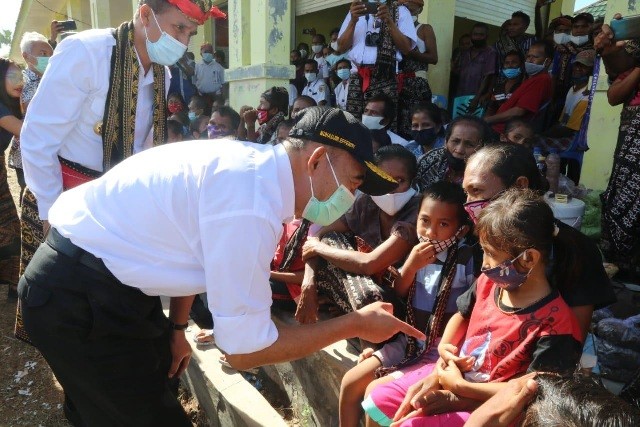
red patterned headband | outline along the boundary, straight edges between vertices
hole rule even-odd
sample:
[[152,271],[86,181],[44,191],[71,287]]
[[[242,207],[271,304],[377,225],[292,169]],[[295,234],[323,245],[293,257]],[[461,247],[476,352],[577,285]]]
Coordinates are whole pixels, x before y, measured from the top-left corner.
[[212,7],[209,11],[203,12],[200,7],[193,3],[189,0],[167,0],[167,2],[177,7],[183,13],[188,17],[196,21],[199,25],[203,25],[209,17],[216,18],[227,18],[226,14],[216,7]]

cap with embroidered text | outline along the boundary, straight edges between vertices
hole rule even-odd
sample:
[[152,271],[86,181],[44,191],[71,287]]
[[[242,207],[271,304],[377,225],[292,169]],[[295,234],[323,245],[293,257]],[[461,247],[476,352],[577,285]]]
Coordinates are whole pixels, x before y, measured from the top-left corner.
[[399,185],[394,179],[374,164],[371,132],[351,114],[336,108],[321,107],[309,107],[302,110],[293,118],[296,122],[290,131],[289,136],[302,139],[306,139],[345,150],[364,166],[366,170],[364,181],[359,190],[370,195],[383,195],[391,192]]

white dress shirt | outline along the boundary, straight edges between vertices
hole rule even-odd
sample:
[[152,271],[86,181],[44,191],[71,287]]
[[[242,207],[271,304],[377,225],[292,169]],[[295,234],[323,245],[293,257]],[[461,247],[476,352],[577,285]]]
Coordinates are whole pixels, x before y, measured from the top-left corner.
[[[21,132],[21,147],[26,183],[37,198],[40,219],[47,219],[48,210],[62,191],[62,179],[58,156],[99,172],[103,171],[103,138],[94,132],[95,125],[103,120],[106,99],[110,81],[110,67],[112,52],[115,41],[111,29],[95,29],[81,32],[67,38],[59,44],[50,60],[36,93],[30,103]],[[146,74],[140,65],[139,86],[135,123],[134,153],[153,146],[153,72],[151,68]],[[169,87],[170,73],[165,66],[166,91]]]
[[306,84],[302,92],[302,94],[310,97],[314,99],[319,106],[321,101],[326,101],[326,105],[330,106],[331,105],[329,88],[319,74],[316,80],[310,83]]
[[336,85],[335,90],[335,94],[337,107],[343,110],[346,110],[347,98],[348,94],[349,80],[345,80],[347,81],[342,81]]
[[[357,22],[354,31],[352,45],[348,54],[349,59],[357,66],[365,64],[372,65],[376,63],[377,57],[377,47],[365,45],[366,32],[379,33],[380,28],[374,28],[375,15],[366,15],[360,17]],[[398,20],[397,25],[401,33],[411,40],[411,50],[416,46],[417,35],[414,23],[407,7],[402,5],[398,7]],[[340,29],[339,36],[343,34],[351,20],[351,14],[348,13]],[[402,56],[399,50],[396,50],[396,57],[397,61],[402,61]]]
[[123,161],[104,176],[63,193],[52,207],[49,216],[52,226],[75,244],[102,259],[110,271],[124,284],[138,288],[147,295],[185,296],[207,292],[209,307],[214,319],[214,333],[217,346],[231,354],[250,353],[270,346],[278,338],[277,330],[270,317],[271,291],[269,284],[270,264],[283,231],[282,224],[292,219],[294,212],[294,194],[293,175],[288,155],[282,145],[273,146],[220,139],[179,142],[153,148]]
[[209,63],[202,62],[196,64],[194,77],[195,81],[195,85],[201,94],[220,94],[222,85],[224,82],[224,68],[214,60]]

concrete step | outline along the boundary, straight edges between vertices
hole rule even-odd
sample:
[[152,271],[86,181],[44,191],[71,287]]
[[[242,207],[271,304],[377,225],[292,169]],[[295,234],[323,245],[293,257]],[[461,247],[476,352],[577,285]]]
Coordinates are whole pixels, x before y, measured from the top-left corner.
[[[300,421],[301,425],[329,427],[338,426],[338,402],[341,380],[345,373],[356,364],[359,352],[356,341],[343,340],[326,347],[318,352],[299,360],[270,366],[263,368],[264,372],[275,382],[280,384],[289,397],[294,412]],[[291,313],[272,310],[272,317],[276,325],[281,324],[293,325],[297,324]]]
[[[191,339],[200,329],[190,321],[190,330],[186,334],[193,351],[189,366],[182,379],[188,386],[200,405],[207,415],[212,427],[257,427],[262,426],[285,427],[289,426],[282,417],[270,404],[238,371],[223,366],[218,360],[223,354],[214,346],[200,347]],[[168,316],[168,298],[163,298],[163,305]]]

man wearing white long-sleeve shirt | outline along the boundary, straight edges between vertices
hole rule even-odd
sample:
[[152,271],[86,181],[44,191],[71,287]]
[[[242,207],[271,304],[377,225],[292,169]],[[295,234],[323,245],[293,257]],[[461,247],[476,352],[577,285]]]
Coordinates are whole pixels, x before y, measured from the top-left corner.
[[[424,340],[424,335],[390,315],[390,305],[379,303],[335,319],[313,325],[277,326],[271,320],[270,262],[282,232],[282,225],[295,215],[321,225],[333,223],[351,207],[356,189],[375,195],[393,191],[398,183],[374,165],[370,132],[352,116],[337,109],[310,107],[298,114],[289,138],[276,146],[226,141],[191,141],[154,148],[130,158],[100,178],[64,193],[50,210],[52,228],[45,245],[40,246],[19,285],[26,329],[85,419],[95,421],[90,425],[187,425],[171,421],[180,410],[170,411],[164,406],[178,403],[163,392],[168,377],[179,376],[189,363],[190,347],[184,335],[193,295],[206,291],[214,322],[214,339],[230,364],[238,369],[299,358],[340,339],[356,336],[378,343],[401,331]],[[163,315],[158,295],[171,296],[169,320]]]
[[[25,193],[21,218],[22,238],[21,270],[29,262],[48,228],[48,211],[63,191],[95,178],[132,154],[165,142],[166,96],[170,77],[167,67],[181,58],[198,26],[211,16],[225,16],[216,8],[205,10],[190,0],[141,0],[132,22],[123,23],[119,28],[89,30],[67,38],[59,44],[49,63],[35,96],[31,101],[22,129],[21,138],[24,172],[29,191]],[[15,335],[24,338],[21,318],[18,314]],[[79,423],[71,412],[66,412],[70,421]]]

